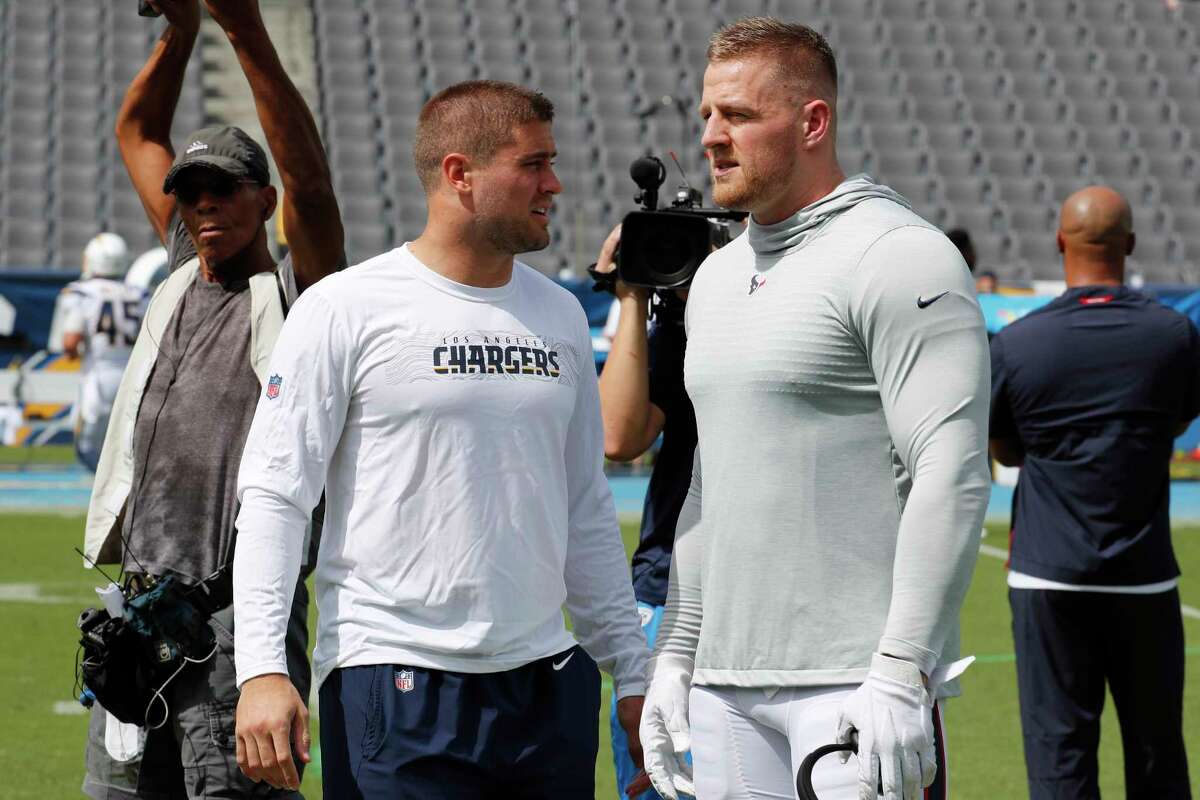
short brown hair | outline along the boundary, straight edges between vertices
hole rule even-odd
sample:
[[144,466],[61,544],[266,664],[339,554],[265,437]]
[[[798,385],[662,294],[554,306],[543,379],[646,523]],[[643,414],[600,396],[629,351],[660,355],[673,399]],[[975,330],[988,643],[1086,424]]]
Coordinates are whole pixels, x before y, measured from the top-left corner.
[[785,79],[799,84],[803,90],[819,93],[823,90],[830,92],[829,101],[836,99],[838,80],[836,60],[832,50],[825,38],[812,28],[796,23],[789,23],[770,17],[750,17],[739,20],[716,31],[710,40],[706,56],[709,62],[731,61],[758,55],[773,57],[779,62],[777,69]]
[[514,127],[530,122],[552,122],[554,114],[553,103],[541,93],[512,83],[490,80],[475,80],[457,83],[440,91],[425,104],[419,115],[413,147],[414,163],[419,178],[427,194],[436,187],[442,161],[448,153],[462,153],[485,165],[502,146],[512,141]]

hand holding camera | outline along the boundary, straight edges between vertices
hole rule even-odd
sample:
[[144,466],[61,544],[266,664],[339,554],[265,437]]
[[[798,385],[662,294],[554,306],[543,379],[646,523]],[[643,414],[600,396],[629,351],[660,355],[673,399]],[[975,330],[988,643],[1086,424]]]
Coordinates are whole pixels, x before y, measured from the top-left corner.
[[644,304],[648,297],[648,291],[643,287],[633,286],[624,282],[617,274],[617,261],[621,238],[621,231],[622,227],[619,223],[607,236],[600,251],[596,264],[591,271],[596,275],[612,275],[614,281],[612,289],[614,295],[620,300],[632,299]]

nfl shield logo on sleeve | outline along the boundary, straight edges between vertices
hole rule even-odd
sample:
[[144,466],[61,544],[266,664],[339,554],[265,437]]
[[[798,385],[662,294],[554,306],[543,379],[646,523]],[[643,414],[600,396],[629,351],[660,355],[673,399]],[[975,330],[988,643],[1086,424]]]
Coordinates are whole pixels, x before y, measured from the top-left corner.
[[411,670],[396,670],[394,673],[394,678],[396,689],[406,693],[414,690],[414,672]]
[[266,390],[266,395],[268,399],[275,399],[279,395],[282,382],[282,378],[279,374],[270,376]]

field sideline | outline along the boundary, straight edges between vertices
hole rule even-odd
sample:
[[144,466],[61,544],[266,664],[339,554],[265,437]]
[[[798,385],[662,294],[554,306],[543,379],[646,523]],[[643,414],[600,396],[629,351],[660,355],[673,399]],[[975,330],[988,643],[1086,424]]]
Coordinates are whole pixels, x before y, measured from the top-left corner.
[[[80,558],[70,549],[81,542],[82,518],[77,515],[41,514],[0,515],[0,538],[8,554],[0,566],[0,610],[6,625],[0,656],[0,702],[6,722],[0,735],[0,773],[8,776],[2,797],[47,800],[80,797],[86,717],[72,712],[78,707],[71,702],[76,635],[74,620],[81,607],[96,604],[92,588],[100,577],[80,567]],[[963,679],[965,697],[950,704],[946,713],[954,798],[1020,798],[1025,794],[1011,639],[1002,560],[993,555],[1005,543],[1005,532],[992,526],[979,562],[963,616],[964,651],[980,658]],[[1185,720],[1194,791],[1200,796],[1200,617],[1184,618],[1188,645]],[[1175,545],[1184,573],[1180,591],[1185,605],[1200,609],[1200,527],[1180,527],[1175,530]],[[1106,710],[1101,747],[1102,789],[1106,797],[1122,797],[1120,741],[1110,703]],[[597,772],[597,798],[615,798],[607,731],[608,695],[601,720],[601,749]],[[309,799],[321,797],[318,770],[309,770],[302,788]],[[622,525],[627,549],[636,538],[636,524]]]

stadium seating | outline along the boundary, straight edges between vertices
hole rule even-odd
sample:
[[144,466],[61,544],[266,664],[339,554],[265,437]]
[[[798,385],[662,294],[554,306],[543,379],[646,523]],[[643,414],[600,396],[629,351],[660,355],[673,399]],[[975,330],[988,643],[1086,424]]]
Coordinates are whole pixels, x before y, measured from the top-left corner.
[[[120,163],[112,130],[117,110],[127,85],[144,62],[163,26],[133,21],[128,3],[93,3],[82,0],[58,0],[34,3],[0,3],[0,193],[0,267],[78,270],[83,245],[97,232],[110,229],[125,236],[135,254],[158,243]],[[204,122],[198,66],[188,71],[172,134],[181,137]]]
[[[1152,0],[592,0],[311,0],[320,118],[347,226],[350,257],[356,261],[418,234],[424,219],[424,201],[410,164],[416,115],[426,98],[450,83],[476,76],[518,81],[540,88],[557,104],[558,173],[567,190],[556,205],[552,248],[525,258],[548,273],[590,263],[608,229],[633,207],[628,164],[642,154],[675,152],[691,183],[708,191],[696,109],[708,36],[716,25],[759,12],[805,21],[828,36],[838,56],[841,78],[839,153],[848,171],[865,169],[907,194],[918,211],[941,226],[966,225],[978,239],[982,263],[1008,281],[1061,276],[1052,239],[1057,205],[1070,191],[1100,180],[1121,188],[1132,202],[1140,241],[1134,262],[1148,280],[1200,281],[1200,221],[1195,214],[1200,165],[1200,3],[1173,12]],[[0,266],[54,264],[73,269],[82,230],[117,229],[141,243],[149,241],[108,133],[122,92],[154,40],[151,26],[133,26],[117,4],[50,0],[0,6]],[[198,77],[190,73],[177,130],[193,127],[205,118]],[[681,180],[672,164],[664,196]]]

